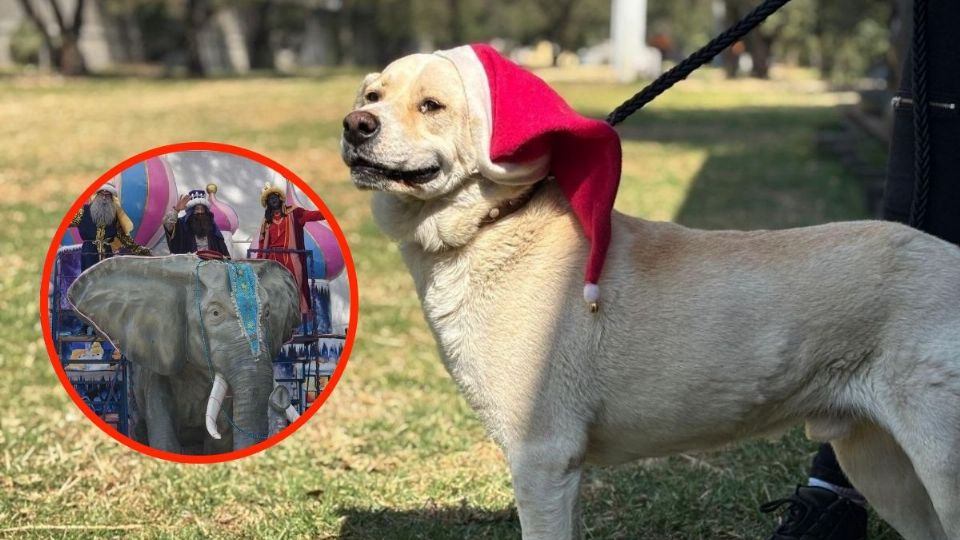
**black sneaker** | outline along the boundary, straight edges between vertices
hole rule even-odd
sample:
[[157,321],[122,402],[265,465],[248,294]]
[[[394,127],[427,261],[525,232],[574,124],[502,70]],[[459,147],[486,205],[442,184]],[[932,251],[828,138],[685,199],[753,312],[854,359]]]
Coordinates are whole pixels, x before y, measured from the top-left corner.
[[832,491],[823,488],[810,486],[798,486],[795,493],[791,497],[764,503],[759,509],[765,513],[773,512],[785,504],[789,504],[787,511],[781,519],[781,523],[768,540],[866,540],[867,513],[866,509],[849,499],[838,495]]

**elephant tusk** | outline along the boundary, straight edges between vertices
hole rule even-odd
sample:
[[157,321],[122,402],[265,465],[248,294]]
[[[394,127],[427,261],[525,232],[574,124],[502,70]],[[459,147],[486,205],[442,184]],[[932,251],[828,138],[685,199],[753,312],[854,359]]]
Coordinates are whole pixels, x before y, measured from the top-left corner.
[[217,429],[217,420],[228,385],[224,378],[220,373],[216,373],[210,395],[207,403],[205,419],[207,432],[215,439],[221,439],[221,436]]
[[287,420],[291,423],[297,420],[300,416],[300,415],[292,404],[286,408],[285,413]]

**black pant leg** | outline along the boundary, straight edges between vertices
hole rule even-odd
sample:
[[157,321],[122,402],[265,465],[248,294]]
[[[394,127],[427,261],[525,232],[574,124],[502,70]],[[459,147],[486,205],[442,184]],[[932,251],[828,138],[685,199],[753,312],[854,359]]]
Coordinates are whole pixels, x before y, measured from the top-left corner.
[[843,472],[838,462],[835,454],[830,444],[824,442],[819,448],[813,459],[810,470],[810,476],[824,481],[840,487],[851,488],[851,484]]
[[[940,104],[929,108],[930,151],[931,155],[930,188],[925,221],[920,229],[960,246],[960,30],[960,0],[929,0],[928,13],[927,42],[928,71],[927,76],[928,101]],[[914,192],[914,142],[913,111],[911,106],[903,104],[895,109],[882,219],[908,223]],[[850,487],[849,481],[843,473],[829,444],[822,444],[812,462],[810,475],[842,487]],[[908,55],[903,66],[899,96],[912,99],[912,55]]]
[[[957,29],[960,24],[960,3],[956,0],[929,0],[927,34],[927,83],[929,107],[929,127],[931,170],[926,220],[918,228],[955,244],[960,245],[960,40]],[[902,101],[894,112],[894,121],[884,201],[883,219],[907,223],[914,194],[914,144],[913,109],[911,104]],[[903,68],[899,96],[912,99],[912,55],[908,55]]]

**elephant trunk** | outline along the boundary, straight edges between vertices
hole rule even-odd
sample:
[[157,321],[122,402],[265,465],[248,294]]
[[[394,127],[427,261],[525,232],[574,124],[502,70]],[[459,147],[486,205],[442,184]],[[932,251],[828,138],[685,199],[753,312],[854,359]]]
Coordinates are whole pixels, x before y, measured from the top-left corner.
[[214,439],[222,439],[217,427],[217,419],[220,412],[227,388],[227,383],[222,374],[216,371],[212,388],[207,403],[205,418],[205,422],[207,431]]
[[233,420],[234,450],[242,449],[252,445],[262,440],[268,436],[268,401],[270,393],[273,388],[272,363],[260,361],[245,369],[240,369],[228,375],[233,397]]

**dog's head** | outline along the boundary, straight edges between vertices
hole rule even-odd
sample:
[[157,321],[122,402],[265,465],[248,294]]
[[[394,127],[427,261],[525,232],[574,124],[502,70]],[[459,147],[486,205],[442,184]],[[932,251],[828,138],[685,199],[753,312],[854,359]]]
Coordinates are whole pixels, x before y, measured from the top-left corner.
[[[586,272],[585,300],[595,303],[598,280],[611,236],[611,215],[620,175],[621,150],[618,134],[607,123],[578,115],[554,90],[533,74],[512,63],[489,45],[475,44],[429,54],[410,55],[392,63],[381,73],[368,75],[361,86],[353,111],[345,117],[341,155],[351,170],[352,179],[359,188],[379,191],[373,198],[374,217],[382,230],[401,242],[413,241],[429,252],[464,246],[485,226],[508,214],[523,216],[530,213],[527,203],[537,196],[534,186],[556,184],[570,205],[559,211],[574,213],[591,245]],[[516,215],[509,207],[527,210]]]
[[353,111],[344,118],[341,148],[342,158],[350,168],[353,181],[358,188],[410,195],[426,201],[451,192],[476,171],[474,144],[471,140],[470,117],[463,83],[454,64],[443,56],[428,54],[415,54],[397,60],[386,67],[383,72],[367,75],[359,90]]

